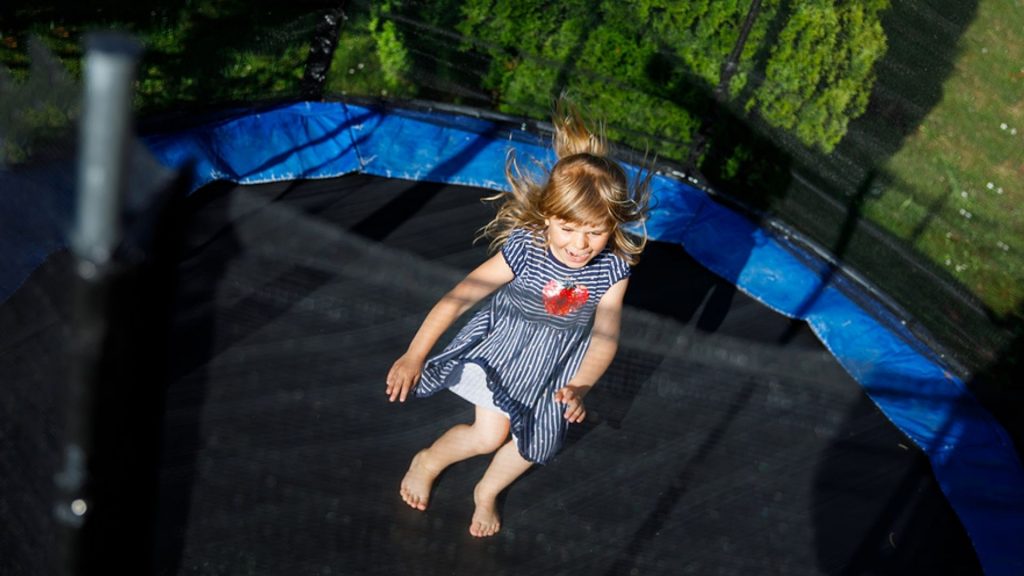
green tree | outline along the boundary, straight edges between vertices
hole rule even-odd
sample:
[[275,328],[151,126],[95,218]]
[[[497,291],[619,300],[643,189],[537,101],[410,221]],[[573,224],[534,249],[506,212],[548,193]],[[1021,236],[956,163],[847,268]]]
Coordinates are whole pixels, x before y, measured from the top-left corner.
[[387,19],[394,8],[393,2],[388,1],[375,5],[371,8],[371,16],[369,24],[370,33],[376,45],[382,78],[388,89],[394,92],[408,84],[407,77],[410,69],[409,56],[404,39],[393,21]]
[[641,147],[652,146],[666,154],[676,156],[683,154],[698,119],[683,105],[674,85],[649,72],[673,69],[661,64],[658,45],[643,35],[643,23],[633,21],[630,3],[608,2],[595,6],[590,2],[574,0],[552,4],[538,1],[470,0],[462,6],[466,17],[459,29],[467,40],[467,46],[487,53],[493,61],[484,82],[498,95],[498,108],[509,113],[543,117],[549,113],[553,99],[564,90],[568,90],[606,121],[610,137]]
[[31,157],[36,147],[49,141],[56,141],[65,137],[71,123],[78,113],[78,88],[63,66],[38,39],[32,38],[29,42],[30,71],[23,81],[14,80],[4,66],[0,67],[0,167],[25,161]]
[[885,52],[885,38],[879,19],[889,0],[872,0],[854,3],[831,0],[785,3],[780,0],[763,0],[753,15],[746,38],[740,38],[751,7],[751,0],[642,0],[634,2],[605,1],[598,5],[578,0],[553,3],[536,0],[469,0],[462,5],[465,18],[459,28],[466,39],[466,46],[487,53],[493,61],[485,81],[497,94],[502,111],[543,117],[555,95],[567,88],[608,121],[611,133],[635,145],[651,144],[666,155],[682,158],[700,124],[698,117],[707,116],[716,100],[743,113],[759,115],[767,124],[792,133],[801,142],[829,153],[843,136],[850,120],[863,113],[873,84],[873,65]]
[[846,133],[848,122],[865,111],[874,81],[874,65],[886,52],[886,38],[880,22],[880,15],[888,6],[888,0],[867,0],[860,2],[835,2],[831,0],[816,0],[797,3],[772,48],[765,70],[765,79],[747,103],[747,110],[755,109],[770,124],[793,132],[804,144],[816,146],[829,153]]

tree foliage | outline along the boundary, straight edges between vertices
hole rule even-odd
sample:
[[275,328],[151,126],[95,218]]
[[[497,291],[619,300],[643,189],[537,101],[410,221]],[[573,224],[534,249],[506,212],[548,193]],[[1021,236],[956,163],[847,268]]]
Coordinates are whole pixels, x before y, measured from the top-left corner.
[[0,109],[0,167],[24,161],[32,154],[33,148],[49,140],[65,137],[70,123],[78,113],[78,91],[74,83],[58,60],[52,56],[39,40],[33,38],[29,43],[30,72],[23,81],[14,80],[4,67],[0,65],[0,101],[3,105]]
[[375,43],[382,78],[387,88],[394,92],[407,83],[405,79],[410,69],[409,55],[403,38],[393,21],[386,19],[392,10],[392,2],[385,2],[373,6],[369,23],[369,31]]
[[845,135],[849,121],[865,111],[874,81],[874,64],[886,51],[886,38],[880,22],[880,13],[888,7],[888,0],[874,0],[859,2],[834,2],[830,0],[798,2],[773,46],[766,68],[765,80],[747,104],[748,109],[756,109],[769,124],[791,131],[805,144],[818,146],[826,152],[831,151]]
[[[543,117],[555,95],[567,89],[606,119],[614,135],[635,145],[651,145],[671,156],[682,156],[702,116],[708,113],[712,91],[721,79],[723,65],[736,45],[750,0],[639,0],[635,2],[604,1],[599,4],[577,0],[553,3],[536,0],[469,0],[463,4],[464,19],[459,28],[469,48],[488,53],[492,63],[485,80],[498,97],[502,111]],[[727,87],[728,106],[759,116],[769,125],[788,131],[805,144],[830,152],[845,133],[849,121],[864,112],[874,79],[873,67],[887,47],[879,19],[889,1],[846,2],[830,0],[784,3],[779,0],[766,0],[737,61],[738,66]]]
[[493,61],[484,82],[499,96],[499,109],[511,113],[543,117],[549,113],[553,99],[563,91],[569,91],[607,122],[609,136],[641,147],[653,146],[670,155],[682,155],[698,120],[657,74],[674,67],[663,64],[656,44],[645,40],[636,23],[623,18],[628,3],[606,2],[595,6],[590,2],[575,0],[557,3],[471,0],[464,4],[465,19],[459,29],[478,49],[487,52]]

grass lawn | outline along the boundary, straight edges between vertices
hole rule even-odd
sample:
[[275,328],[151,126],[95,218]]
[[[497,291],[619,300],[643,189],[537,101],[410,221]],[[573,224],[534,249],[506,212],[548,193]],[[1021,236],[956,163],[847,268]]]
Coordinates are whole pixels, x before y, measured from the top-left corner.
[[886,165],[894,183],[864,205],[867,216],[941,265],[999,315],[1010,314],[1024,302],[1024,181],[1024,43],[1016,41],[1024,27],[1024,4],[1018,0],[984,0],[979,3],[976,16],[960,40],[954,72],[944,84],[942,99]]

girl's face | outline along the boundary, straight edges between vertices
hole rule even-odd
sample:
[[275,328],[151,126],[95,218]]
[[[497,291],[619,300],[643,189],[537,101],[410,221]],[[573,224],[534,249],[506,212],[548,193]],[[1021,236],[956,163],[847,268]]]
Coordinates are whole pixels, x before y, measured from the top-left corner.
[[552,253],[558,261],[572,268],[581,268],[587,264],[605,248],[611,236],[612,231],[610,225],[598,225],[575,223],[555,217],[545,219],[547,243]]

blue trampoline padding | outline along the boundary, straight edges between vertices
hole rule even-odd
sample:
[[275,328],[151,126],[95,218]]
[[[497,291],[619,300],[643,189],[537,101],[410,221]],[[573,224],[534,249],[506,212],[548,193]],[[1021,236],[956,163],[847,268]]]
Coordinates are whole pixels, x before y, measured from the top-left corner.
[[[968,391],[962,381],[943,368],[936,355],[893,322],[879,322],[883,307],[867,311],[835,287],[840,278],[825,276],[826,264],[794,255],[794,248],[739,214],[711,200],[705,192],[674,179],[658,175],[652,181],[653,208],[647,230],[653,239],[681,244],[695,259],[757,300],[787,316],[803,319],[888,418],[921,448],[930,460],[936,479],[970,535],[985,572],[993,576],[1024,575],[1024,559],[1019,542],[1024,530],[1024,470],[1004,429]],[[256,112],[243,112],[226,119],[178,132],[150,136],[145,140],[155,157],[169,167],[192,166],[194,190],[216,179],[247,183],[334,177],[353,172],[414,180],[466,185],[498,190],[507,188],[503,168],[510,147],[527,164],[531,158],[550,162],[553,154],[539,137],[476,118],[437,112],[377,109],[343,103],[299,103]],[[5,205],[3,256],[19,254],[25,262],[0,268],[0,301],[5,298],[44,257],[61,246],[48,231],[38,238],[16,226],[21,214],[33,215],[36,210],[18,196],[15,210]]]

